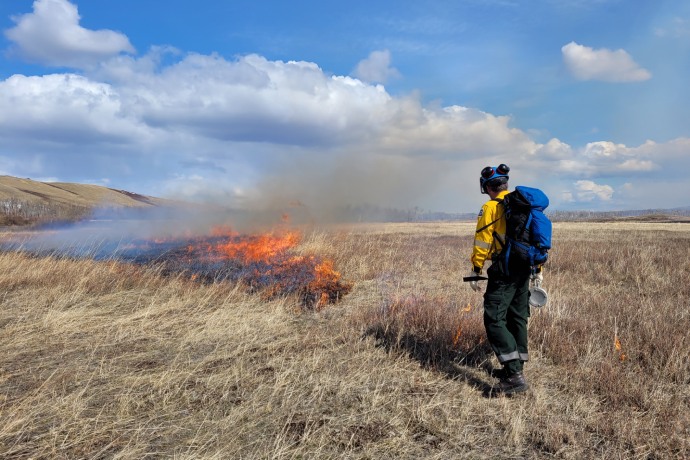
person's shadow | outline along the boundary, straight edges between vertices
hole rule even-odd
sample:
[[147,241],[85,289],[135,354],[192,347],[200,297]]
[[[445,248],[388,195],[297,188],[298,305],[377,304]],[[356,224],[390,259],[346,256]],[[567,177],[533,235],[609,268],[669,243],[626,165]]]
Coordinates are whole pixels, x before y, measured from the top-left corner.
[[419,362],[422,367],[435,370],[444,374],[450,379],[463,381],[479,390],[483,396],[489,398],[497,396],[494,386],[490,383],[478,377],[472,369],[480,368],[491,377],[496,376],[498,372],[489,361],[493,351],[486,342],[479,343],[469,350],[452,350],[439,340],[429,339],[423,339],[408,333],[400,335],[393,331],[388,331],[381,325],[371,327],[364,332],[364,337],[373,337],[376,342],[376,346],[384,348],[387,352],[401,351],[411,358]]

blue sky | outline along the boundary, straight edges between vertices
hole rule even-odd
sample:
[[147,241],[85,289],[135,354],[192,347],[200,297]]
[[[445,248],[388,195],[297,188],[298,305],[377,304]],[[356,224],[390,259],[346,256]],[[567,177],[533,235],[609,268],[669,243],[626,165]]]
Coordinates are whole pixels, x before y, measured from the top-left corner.
[[474,211],[485,198],[478,193],[478,173],[484,166],[506,162],[512,167],[511,183],[541,187],[550,195],[553,208],[599,210],[687,206],[690,184],[683,170],[690,168],[690,3],[682,1],[602,0],[478,0],[425,2],[397,1],[333,3],[328,2],[196,1],[145,2],[126,0],[3,0],[0,6],[0,173],[36,179],[95,183],[148,194],[251,207],[299,201],[317,209],[360,203],[450,211]]

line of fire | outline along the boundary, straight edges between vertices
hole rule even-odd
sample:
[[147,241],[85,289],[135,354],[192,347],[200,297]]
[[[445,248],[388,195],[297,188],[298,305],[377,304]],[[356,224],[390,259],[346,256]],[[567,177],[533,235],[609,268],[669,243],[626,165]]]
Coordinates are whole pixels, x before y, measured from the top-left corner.
[[268,299],[295,294],[304,308],[318,310],[329,304],[336,303],[352,289],[352,283],[343,280],[331,259],[314,254],[298,254],[295,250],[303,238],[301,232],[281,227],[262,234],[240,234],[225,226],[217,226],[204,236],[179,236],[160,238],[114,239],[110,237],[88,244],[82,239],[81,243],[46,244],[45,232],[36,232],[31,236],[17,239],[13,242],[3,244],[2,250],[19,251],[39,256],[83,258],[87,257],[97,260],[113,260],[145,266],[158,268],[163,275],[182,276],[199,283],[216,283],[223,282],[240,283],[250,291],[261,295]]

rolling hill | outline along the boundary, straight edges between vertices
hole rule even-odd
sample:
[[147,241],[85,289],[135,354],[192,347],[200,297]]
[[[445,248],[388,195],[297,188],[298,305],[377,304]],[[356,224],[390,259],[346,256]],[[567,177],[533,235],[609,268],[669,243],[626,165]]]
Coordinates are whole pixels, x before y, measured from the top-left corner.
[[63,220],[73,220],[83,217],[96,208],[147,208],[172,205],[171,201],[130,192],[96,185],[59,182],[43,182],[9,176],[0,176],[0,225],[23,225],[48,221]]
[[42,182],[8,176],[0,176],[0,201],[17,200],[29,203],[51,203],[92,207],[101,205],[105,206],[122,207],[157,206],[167,204],[167,200],[146,196],[122,190],[118,190],[96,185],[58,182]]

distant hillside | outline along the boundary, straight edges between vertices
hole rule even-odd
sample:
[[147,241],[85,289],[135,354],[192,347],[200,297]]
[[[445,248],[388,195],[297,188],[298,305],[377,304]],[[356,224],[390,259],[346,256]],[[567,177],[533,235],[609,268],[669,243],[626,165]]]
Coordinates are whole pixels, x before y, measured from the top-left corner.
[[55,221],[67,221],[79,219],[87,215],[96,208],[148,208],[168,205],[172,202],[162,199],[138,194],[122,190],[118,190],[96,185],[55,182],[42,182],[8,176],[0,176],[0,225],[23,225]]
[[613,221],[661,222],[690,222],[690,208],[686,207],[681,208],[614,211],[586,211],[582,210],[578,211],[560,211],[546,212],[553,221],[596,221],[600,222]]

